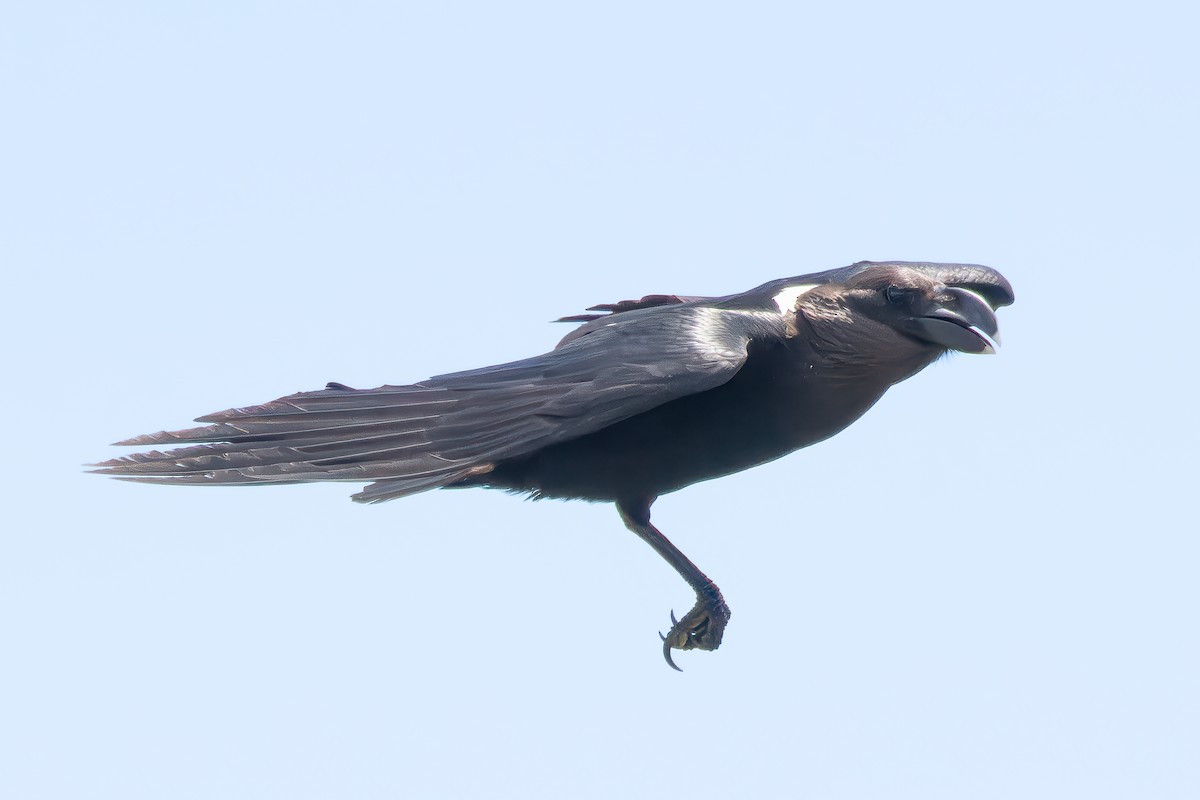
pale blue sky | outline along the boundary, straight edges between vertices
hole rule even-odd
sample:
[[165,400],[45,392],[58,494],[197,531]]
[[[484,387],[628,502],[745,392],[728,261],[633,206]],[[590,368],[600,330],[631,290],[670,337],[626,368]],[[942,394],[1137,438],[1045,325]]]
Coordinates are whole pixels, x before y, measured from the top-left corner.
[[[0,796],[16,798],[969,798],[1200,797],[1200,669],[1194,349],[1200,122],[1195,12],[1183,4],[886,4],[498,3],[352,4],[243,3],[10,3],[0,15],[0,260],[4,265],[5,518],[0,562]],[[735,613],[718,654],[681,654],[682,675],[662,664],[656,631],[693,601],[688,588],[604,506],[527,502],[495,492],[439,492],[371,508],[350,503],[350,485],[207,491],[126,485],[82,474],[78,464],[115,455],[107,442],[336,380],[369,387],[541,353],[567,330],[545,322],[593,304],[658,292],[721,294],[862,259],[972,260],[1002,269],[1019,301],[999,314],[1005,347],[997,357],[952,357],[896,389],[844,435],[774,464],[660,499],[654,521],[721,585]]]

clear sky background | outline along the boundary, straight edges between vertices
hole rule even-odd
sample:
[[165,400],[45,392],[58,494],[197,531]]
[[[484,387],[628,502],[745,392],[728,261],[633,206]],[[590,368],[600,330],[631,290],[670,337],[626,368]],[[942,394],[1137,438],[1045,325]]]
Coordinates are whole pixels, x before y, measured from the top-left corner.
[[[6,441],[0,588],[0,796],[8,798],[1040,798],[1200,798],[1200,689],[1195,326],[1200,120],[1195,12],[1185,3],[840,3],[48,3],[8,4],[0,14],[0,247]],[[526,502],[497,492],[436,492],[373,508],[350,503],[351,485],[211,490],[134,486],[83,474],[80,464],[117,455],[107,442],[337,380],[357,387],[408,381],[544,352],[568,329],[546,321],[600,303],[652,293],[721,294],[862,259],[965,260],[999,267],[1015,286],[1018,304],[999,313],[1004,345],[998,357],[951,357],[897,388],[845,434],[771,465],[662,498],[654,521],[720,584],[735,613],[719,653],[680,654],[681,675],[663,665],[656,632],[693,602],[689,589],[603,505]]]

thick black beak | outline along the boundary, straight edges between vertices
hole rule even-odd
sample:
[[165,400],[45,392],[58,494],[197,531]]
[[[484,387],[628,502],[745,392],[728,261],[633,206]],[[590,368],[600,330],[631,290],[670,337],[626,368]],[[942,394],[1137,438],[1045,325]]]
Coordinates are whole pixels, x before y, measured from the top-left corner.
[[926,313],[911,320],[914,333],[921,338],[949,349],[971,353],[995,353],[1000,341],[997,321],[992,308],[982,296],[972,291],[957,287],[947,287],[939,294],[937,304]]

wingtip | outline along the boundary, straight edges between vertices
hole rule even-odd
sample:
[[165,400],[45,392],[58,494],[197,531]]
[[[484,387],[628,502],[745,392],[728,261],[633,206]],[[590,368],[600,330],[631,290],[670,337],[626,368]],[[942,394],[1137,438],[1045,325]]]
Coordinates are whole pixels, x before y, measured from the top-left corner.
[[164,430],[153,434],[144,434],[110,443],[110,446],[141,446],[161,443],[161,437],[168,435]]

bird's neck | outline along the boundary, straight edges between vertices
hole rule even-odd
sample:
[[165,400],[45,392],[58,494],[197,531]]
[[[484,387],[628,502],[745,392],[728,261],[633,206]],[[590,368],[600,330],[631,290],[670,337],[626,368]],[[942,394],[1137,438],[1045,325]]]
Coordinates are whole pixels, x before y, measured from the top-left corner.
[[932,346],[900,333],[888,326],[860,315],[852,316],[835,308],[819,308],[814,311],[796,313],[796,327],[800,334],[797,338],[808,342],[803,356],[815,378],[835,384],[860,383],[877,386],[879,395],[893,384],[908,378],[925,368],[945,352],[943,348]]

